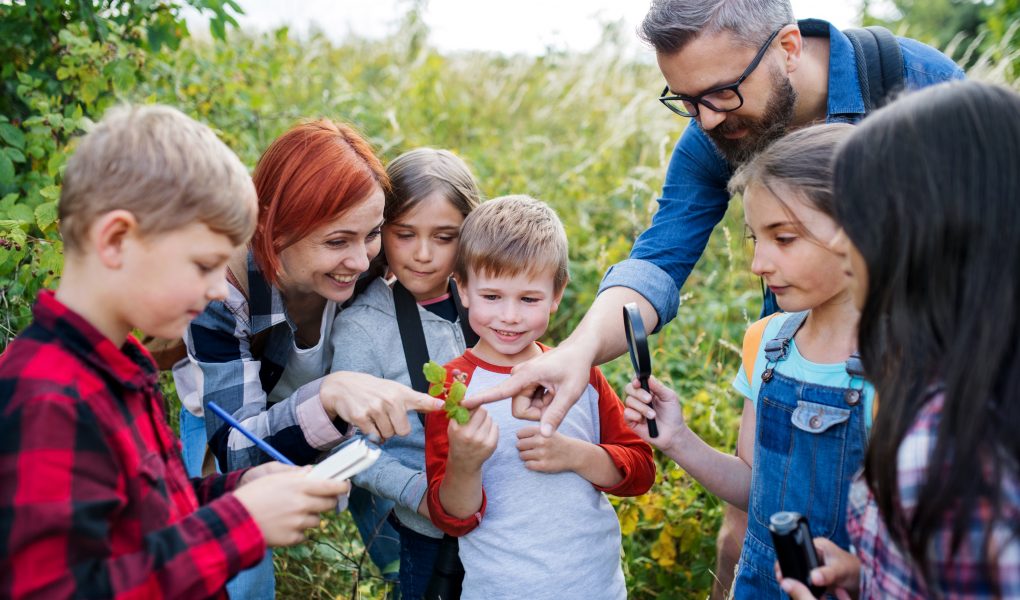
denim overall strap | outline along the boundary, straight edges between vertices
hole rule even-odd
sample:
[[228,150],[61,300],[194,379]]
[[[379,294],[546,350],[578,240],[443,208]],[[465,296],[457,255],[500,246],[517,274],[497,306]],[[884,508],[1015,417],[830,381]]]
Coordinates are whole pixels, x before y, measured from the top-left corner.
[[862,463],[866,437],[861,398],[864,385],[859,359],[855,354],[847,361],[846,370],[851,377],[849,389],[795,379],[776,370],[778,365],[791,357],[791,341],[807,317],[807,312],[790,315],[773,338],[765,343],[766,365],[756,406],[755,452],[748,510],[748,527],[734,588],[734,597],[739,600],[754,598],[786,598],[776,582],[773,570],[775,555],[767,525],[770,515],[781,510],[797,511],[808,518],[813,535],[827,537],[845,549],[849,542],[845,524],[846,498],[852,476]]
[[783,324],[775,337],[767,342],[765,346],[765,357],[770,362],[777,362],[786,358],[789,350],[789,344],[806,320],[809,314],[809,310],[796,313],[792,313]]
[[776,364],[787,357],[790,343],[797,332],[806,320],[809,311],[791,314],[782,325],[777,335],[765,344],[766,367],[762,374],[762,380],[766,383],[771,379]]

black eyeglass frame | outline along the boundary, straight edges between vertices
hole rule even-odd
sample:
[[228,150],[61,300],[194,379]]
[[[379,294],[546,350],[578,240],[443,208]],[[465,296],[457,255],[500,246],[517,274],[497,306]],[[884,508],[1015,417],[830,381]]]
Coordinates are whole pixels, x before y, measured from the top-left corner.
[[[744,99],[738,88],[754,71],[760,63],[773,41],[786,25],[774,31],[760,48],[755,56],[739,78],[733,83],[715,87],[696,96],[690,96],[679,94],[669,96],[670,91],[668,83],[659,97],[659,101],[671,111],[683,117],[696,118],[700,112],[699,105],[703,105],[715,112],[731,112],[739,109],[744,104]],[[708,101],[704,97],[731,89],[737,97],[739,102],[735,107],[724,109],[718,108]],[[692,115],[669,103],[672,101],[689,102],[694,108]]]

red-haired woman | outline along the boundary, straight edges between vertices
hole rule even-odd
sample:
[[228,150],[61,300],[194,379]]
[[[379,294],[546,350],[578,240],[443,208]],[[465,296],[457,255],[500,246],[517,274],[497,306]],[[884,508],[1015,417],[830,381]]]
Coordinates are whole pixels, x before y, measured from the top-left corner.
[[173,368],[177,391],[187,412],[182,414],[182,433],[187,449],[185,459],[191,472],[202,469],[201,445],[194,445],[194,434],[203,413],[209,447],[223,471],[256,465],[270,459],[247,439],[203,408],[212,400],[297,464],[310,464],[345,438],[353,425],[384,438],[408,433],[407,410],[441,407],[441,402],[397,383],[358,373],[340,372],[327,374],[332,360],[329,341],[334,318],[341,305],[352,296],[356,282],[379,250],[387,174],[365,140],[348,125],[321,120],[297,125],[275,140],[261,157],[253,175],[259,201],[258,228],[246,252],[230,260],[228,299],[213,303],[191,323],[185,337],[189,358]]

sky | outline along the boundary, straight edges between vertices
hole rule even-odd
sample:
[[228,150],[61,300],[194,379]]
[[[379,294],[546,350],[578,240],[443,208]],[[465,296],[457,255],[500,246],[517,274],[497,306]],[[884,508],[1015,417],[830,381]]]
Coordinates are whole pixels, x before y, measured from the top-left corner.
[[[541,54],[548,48],[573,51],[589,50],[598,41],[604,22],[624,21],[624,31],[633,32],[646,12],[649,2],[645,0],[516,0],[512,2],[488,0],[429,0],[425,13],[425,21],[430,29],[430,43],[442,51],[481,50],[509,53]],[[242,29],[260,31],[274,29],[286,23],[295,34],[304,34],[313,25],[339,41],[350,31],[366,37],[379,37],[393,32],[410,3],[406,0],[238,0],[246,14],[238,19]],[[797,18],[814,17],[828,20],[842,28],[855,26],[860,0],[791,0]],[[206,27],[200,19],[190,13],[189,23],[195,33]],[[637,37],[632,35],[635,47],[640,47]]]

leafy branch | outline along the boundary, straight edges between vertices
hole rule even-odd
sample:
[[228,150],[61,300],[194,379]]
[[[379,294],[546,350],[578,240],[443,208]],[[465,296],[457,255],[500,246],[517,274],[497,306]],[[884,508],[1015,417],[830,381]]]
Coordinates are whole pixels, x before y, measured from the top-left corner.
[[461,425],[466,424],[470,417],[468,410],[460,405],[461,401],[466,393],[466,384],[467,374],[454,369],[450,385],[446,387],[447,372],[444,367],[433,361],[430,361],[423,366],[423,371],[427,380],[430,384],[428,391],[429,395],[437,397],[446,393],[444,408],[448,417]]

